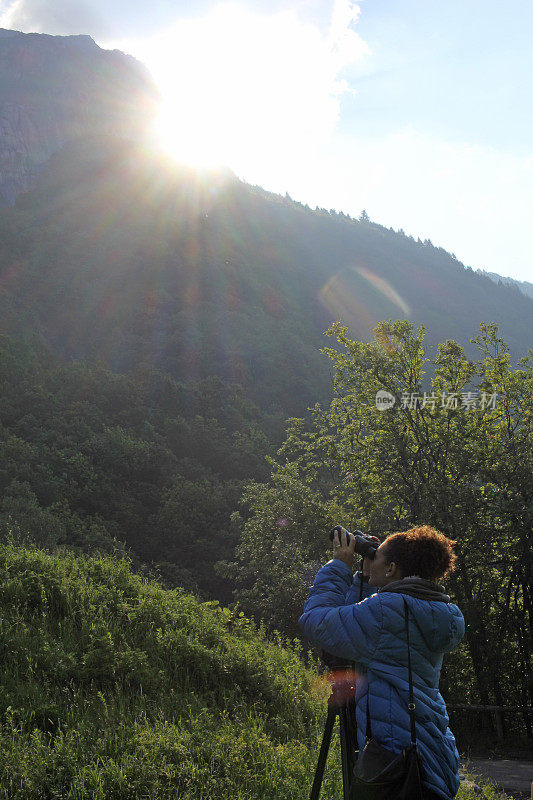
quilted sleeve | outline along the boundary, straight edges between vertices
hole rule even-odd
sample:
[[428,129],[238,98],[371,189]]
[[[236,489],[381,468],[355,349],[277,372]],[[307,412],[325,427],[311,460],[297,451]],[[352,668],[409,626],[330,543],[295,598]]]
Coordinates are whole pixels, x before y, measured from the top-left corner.
[[329,562],[319,570],[316,577],[299,623],[306,637],[312,642],[336,656],[368,665],[376,648],[381,628],[382,619],[381,600],[378,594],[374,594],[360,602],[345,605],[346,597],[352,584],[352,573],[348,566],[338,559]]
[[444,652],[450,652],[456,648],[464,637],[465,631],[465,622],[461,610],[454,604],[450,604],[449,608],[452,614],[450,625],[448,640],[443,648]]
[[369,585],[367,580],[362,580],[362,574],[359,570],[353,576],[352,584],[349,588],[345,598],[345,605],[356,603],[377,592],[377,588]]

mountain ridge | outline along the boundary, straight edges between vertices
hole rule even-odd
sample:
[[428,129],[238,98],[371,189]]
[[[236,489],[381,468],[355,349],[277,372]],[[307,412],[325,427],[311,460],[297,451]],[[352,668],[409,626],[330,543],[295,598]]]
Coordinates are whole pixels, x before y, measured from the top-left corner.
[[61,37],[37,33],[25,33],[0,29],[0,203],[11,205],[19,194],[31,187],[37,175],[50,156],[68,142],[90,135],[127,135],[142,139],[146,134],[147,123],[154,116],[157,91],[145,67],[133,57],[100,48],[90,36],[81,35]]
[[497,273],[481,269],[477,269],[476,272],[488,277],[492,280],[497,283],[501,282],[504,285],[511,286],[515,286],[525,295],[533,298],[533,283],[527,281],[523,281],[506,276],[501,275]]

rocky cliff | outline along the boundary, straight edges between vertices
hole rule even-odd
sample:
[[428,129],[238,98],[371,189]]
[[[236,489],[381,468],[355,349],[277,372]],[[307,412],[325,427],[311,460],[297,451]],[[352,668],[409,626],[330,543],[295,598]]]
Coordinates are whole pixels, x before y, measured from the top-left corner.
[[144,137],[156,111],[157,92],[145,67],[131,57],[120,52],[103,50],[88,36],[52,36],[41,34],[28,34],[0,29],[0,204],[12,204],[16,196],[27,189],[43,164],[65,144],[86,136],[109,135],[135,139]]

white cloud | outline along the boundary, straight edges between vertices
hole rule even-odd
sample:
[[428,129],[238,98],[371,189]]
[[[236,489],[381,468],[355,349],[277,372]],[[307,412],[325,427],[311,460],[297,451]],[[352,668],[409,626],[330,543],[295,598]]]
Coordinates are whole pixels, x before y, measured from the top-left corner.
[[54,35],[64,35],[85,33],[95,36],[105,36],[108,32],[103,16],[97,5],[87,0],[22,0],[14,0],[0,5],[0,27],[28,32],[48,33]]
[[[105,47],[108,41],[129,37],[154,35],[174,24],[176,20],[197,17],[207,12],[217,4],[215,0],[165,0],[0,0],[0,27],[16,29],[26,32],[41,32],[57,35],[81,33],[90,35],[97,39],[99,44]],[[325,19],[329,17],[333,0],[241,0],[241,5],[252,12],[273,14],[291,7],[297,8],[299,14],[323,27]]]
[[358,21],[361,13],[359,5],[351,0],[335,0],[333,7],[328,35],[328,42],[332,53],[336,59],[338,69],[342,70],[346,65],[351,63],[355,60],[361,60],[362,56],[369,54],[369,47],[361,38],[354,28]]

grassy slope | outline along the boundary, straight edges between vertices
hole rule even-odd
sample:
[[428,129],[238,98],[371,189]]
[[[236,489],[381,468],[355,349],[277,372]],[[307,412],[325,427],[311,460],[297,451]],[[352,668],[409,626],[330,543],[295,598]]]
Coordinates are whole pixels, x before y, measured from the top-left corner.
[[[7,800],[67,799],[120,800],[172,798],[297,799],[308,796],[324,719],[325,703],[313,689],[317,674],[302,667],[297,647],[282,647],[280,641],[270,641],[244,617],[214,604],[202,604],[179,590],[169,591],[132,573],[127,562],[99,556],[89,558],[20,548],[8,544],[0,546],[0,643],[3,667],[0,689],[0,798]],[[335,742],[322,797],[341,797],[339,749]]]
[[[46,554],[40,550],[0,547],[0,638],[4,668],[1,686],[0,798],[41,798],[219,798],[289,798],[306,796],[323,718],[323,705],[308,692],[315,674],[301,666],[297,650],[282,648],[279,642],[270,642],[242,616],[213,605],[205,605],[178,591],[168,591],[131,573],[127,561]],[[338,778],[334,769],[330,777],[331,789]]]

